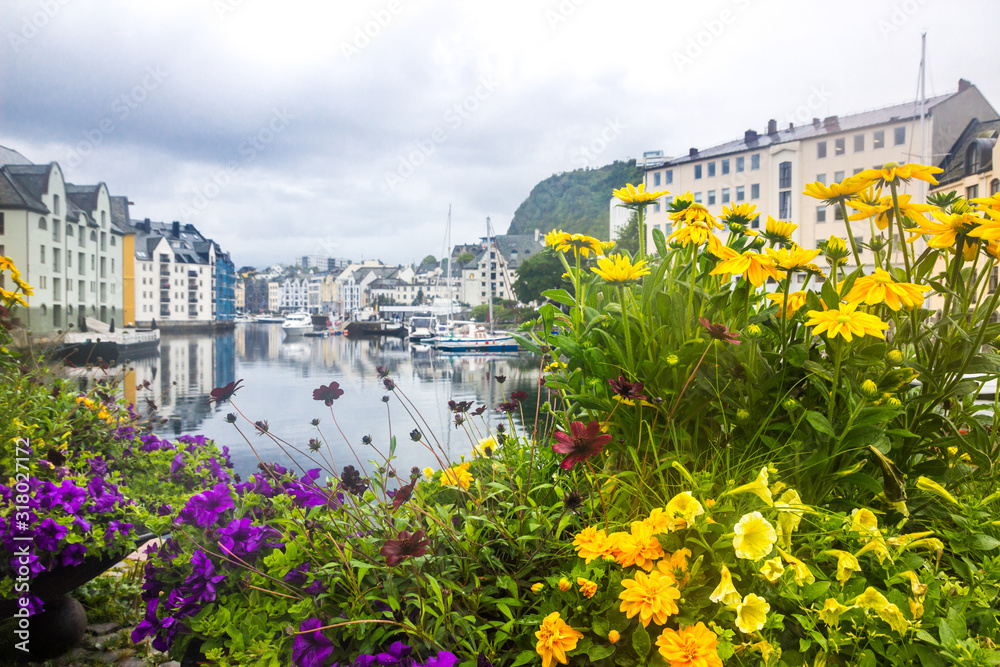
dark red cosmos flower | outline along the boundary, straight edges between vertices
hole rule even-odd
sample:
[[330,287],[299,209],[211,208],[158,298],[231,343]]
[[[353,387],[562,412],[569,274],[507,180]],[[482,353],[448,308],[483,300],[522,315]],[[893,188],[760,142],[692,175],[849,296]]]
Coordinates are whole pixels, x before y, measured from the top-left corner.
[[412,534],[407,531],[403,531],[399,533],[398,539],[389,539],[380,550],[380,554],[386,558],[387,565],[392,566],[397,565],[407,558],[418,557],[424,555],[430,542],[423,530],[419,530]]
[[603,450],[603,446],[612,439],[611,434],[600,434],[601,423],[593,419],[586,427],[579,421],[572,422],[570,426],[570,435],[557,430],[553,437],[555,441],[552,445],[553,450],[558,453],[567,455],[560,464],[561,469],[569,470],[578,462],[584,461],[598,454]]
[[382,365],[378,365],[376,368],[376,372],[379,378],[386,378],[389,374],[389,370],[386,366]]
[[487,408],[487,405],[483,405],[478,408],[477,408],[471,412],[475,416],[479,416],[483,414]]
[[211,389],[209,403],[216,402],[221,404],[229,400],[236,391],[241,388],[240,384],[244,381],[241,379],[234,382],[231,382],[222,387]]
[[519,403],[523,401],[527,398],[527,393],[524,391],[513,391],[510,396],[511,400],[514,402]]
[[268,431],[269,427],[267,420],[257,420],[254,424],[258,432],[258,436],[262,435]]
[[394,382],[391,378],[385,377],[383,381],[384,388],[389,391],[394,390],[395,386]]
[[506,381],[506,376],[504,375],[497,375],[499,376],[495,376],[495,380],[499,383],[502,384]]
[[393,501],[392,506],[394,511],[398,510],[403,504],[411,498],[414,489],[417,482],[418,478],[412,478],[409,484],[403,486],[398,489],[393,497]]
[[503,413],[512,413],[517,410],[518,405],[519,404],[513,401],[508,402],[502,402],[497,406],[496,410]]
[[333,402],[334,401],[344,394],[344,392],[340,387],[339,383],[335,382],[331,382],[329,385],[325,386],[322,385],[313,391],[313,399],[319,401],[324,401],[326,406],[332,406]]
[[705,318],[699,318],[699,322],[707,331],[712,339],[719,340],[737,345],[741,344],[739,333],[730,331],[724,324],[714,324],[710,322]]
[[636,400],[645,400],[648,398],[642,392],[644,388],[643,383],[637,381],[633,383],[628,381],[624,376],[620,375],[617,379],[609,379],[608,381],[614,393],[625,399]]

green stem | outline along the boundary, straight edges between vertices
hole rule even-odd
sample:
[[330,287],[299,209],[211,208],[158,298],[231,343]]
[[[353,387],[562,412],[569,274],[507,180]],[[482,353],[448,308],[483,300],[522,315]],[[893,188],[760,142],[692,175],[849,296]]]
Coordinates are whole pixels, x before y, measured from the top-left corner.
[[639,237],[639,259],[646,259],[645,244],[645,238],[646,238],[644,222],[644,214],[645,206],[640,206],[636,208],[637,213],[637,217]]
[[628,311],[628,307],[626,303],[625,290],[623,285],[618,285],[619,300],[622,312],[622,317],[626,343],[626,347],[627,361],[626,368],[633,368],[633,359],[631,343],[630,326]]
[[894,215],[900,235],[900,245],[903,256],[907,282],[913,283],[912,271],[909,254],[905,238],[905,231],[903,226],[901,213],[899,208],[896,181],[890,182],[890,188],[894,211]]
[[847,231],[848,237],[854,257],[857,269],[862,267],[859,254],[853,234],[845,201],[842,197],[839,203]]
[[[828,399],[827,417],[831,424],[834,423],[834,413],[837,393],[839,388],[839,384],[842,360],[842,346],[837,342],[834,352],[835,364],[835,370],[830,395]],[[834,341],[828,338],[828,344]]]
[[689,276],[688,274],[689,286],[689,290],[686,310],[688,315],[687,322],[688,329],[687,334],[688,338],[692,337],[694,316],[693,305],[693,297],[695,278],[698,246],[692,242],[689,244],[691,249],[690,253]]

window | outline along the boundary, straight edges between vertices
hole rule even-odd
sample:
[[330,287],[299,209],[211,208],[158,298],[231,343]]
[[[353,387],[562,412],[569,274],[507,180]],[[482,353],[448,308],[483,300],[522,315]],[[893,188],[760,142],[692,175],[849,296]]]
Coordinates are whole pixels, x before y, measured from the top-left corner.
[[966,199],[972,199],[978,197],[978,184],[966,187]]
[[53,248],[52,252],[53,258],[53,270],[57,272],[61,271],[61,251],[57,248]]
[[102,251],[106,251],[107,248],[106,243],[106,232],[101,232],[100,237],[100,246]]
[[826,179],[826,175],[825,173],[821,173],[816,175],[816,181],[824,185],[828,184],[827,183]]
[[701,192],[697,192],[695,193],[694,194],[694,202],[699,203],[703,202],[702,201],[702,194]]
[[66,237],[72,237],[74,234],[74,229],[72,225],[68,224],[67,223],[65,233]]
[[758,170],[760,167],[760,154],[755,154],[751,156],[751,170]]
[[102,229],[106,228],[106,213],[105,211],[101,211],[101,227]]
[[843,171],[836,171],[834,175],[834,182],[838,183],[842,181],[844,181],[843,180],[845,176],[845,172]]
[[894,145],[901,145],[905,143],[906,137],[906,130],[905,126],[901,127],[894,128]]
[[839,138],[835,140],[835,155],[843,155],[846,150],[846,138]]
[[47,222],[45,218],[41,217],[38,224],[38,228],[43,230],[47,230]]
[[654,186],[660,186],[661,182],[661,172],[654,172]]
[[1,211],[0,214],[0,234],[5,234],[4,219],[4,215]]
[[860,152],[864,151],[865,139],[865,134],[854,135],[854,152]]
[[792,175],[791,172],[791,161],[781,162],[779,166],[779,188],[790,188]]
[[741,202],[745,200],[745,190],[744,186],[736,186],[736,201]]
[[760,227],[760,215],[757,215],[751,222],[751,228],[756,229]]
[[709,190],[707,193],[707,205],[714,205],[716,202],[716,190]]
[[751,184],[751,199],[760,199],[760,188],[759,184]]
[[67,268],[71,268],[72,266],[73,254],[72,252],[67,252]]
[[697,179],[701,179],[702,177],[702,165],[699,164],[694,166],[694,178]]
[[817,206],[816,211],[816,223],[822,223],[826,221],[826,208],[825,204],[820,206]]
[[852,175],[856,175],[864,171],[864,168],[854,168],[852,172]]
[[53,235],[53,242],[60,242],[60,224],[58,220],[54,220],[52,229]]
[[730,173],[730,159],[725,159],[721,161],[721,173],[724,175]]
[[116,240],[115,236],[112,235],[110,239],[110,245],[112,246],[116,246]]
[[[989,193],[991,197],[999,192],[1000,192],[1000,179],[993,179],[990,184]],[[2,213],[0,213],[0,234],[3,230],[2,223]]]
[[61,278],[53,278],[53,301],[61,301]]
[[716,164],[714,161],[707,164],[707,177],[714,177],[716,174]]
[[745,171],[745,157],[737,157],[735,160],[735,171],[738,173]]
[[721,193],[721,203],[726,204],[730,202],[730,188],[722,188]]
[[884,148],[885,144],[885,134],[884,130],[880,130],[873,133],[873,149],[877,149]]
[[791,218],[791,191],[781,191],[779,194],[779,217],[783,220],[787,220]]
[[665,184],[671,184],[673,179],[672,178],[672,170],[667,170],[665,173]]
[[92,254],[91,257],[91,265],[90,269],[93,271],[96,271],[96,255]]
[[43,265],[46,261],[46,247],[44,246],[40,246],[40,261]]
[[78,247],[85,247],[85,240],[86,236],[84,227],[81,225],[78,235]]
[[835,206],[834,209],[834,216],[835,220],[842,221],[843,219],[843,214],[842,210],[840,206]]
[[827,157],[827,145],[826,141],[822,141],[817,143],[817,158],[820,159]]
[[661,210],[661,205],[658,199],[653,205],[653,212],[658,214]]

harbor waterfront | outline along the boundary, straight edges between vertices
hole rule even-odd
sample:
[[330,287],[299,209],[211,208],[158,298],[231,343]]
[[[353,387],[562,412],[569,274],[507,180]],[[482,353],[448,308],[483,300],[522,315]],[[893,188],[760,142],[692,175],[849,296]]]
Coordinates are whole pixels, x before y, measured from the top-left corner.
[[[436,437],[452,461],[471,451],[472,442],[464,430],[455,428],[448,400],[472,401],[489,407],[482,417],[494,425],[507,419],[494,409],[513,391],[526,391],[525,421],[532,424],[538,390],[539,356],[528,353],[449,355],[400,338],[284,337],[280,324],[238,324],[234,331],[215,334],[164,334],[158,355],[131,360],[125,380],[126,398],[140,409],[149,409],[145,399],[155,401],[158,415],[166,420],[155,429],[162,438],[199,433],[229,448],[236,471],[245,478],[257,468],[258,460],[236,427],[245,434],[263,460],[297,468],[275,442],[241,419],[234,425],[225,421],[234,406],[209,402],[211,390],[241,378],[244,383],[232,401],[250,421],[267,420],[269,432],[305,452],[310,438],[326,438],[337,466],[358,465],[323,402],[312,400],[313,389],[337,381],[345,393],[332,406],[338,423],[365,466],[382,457],[361,444],[362,436],[371,435],[373,444],[383,453],[388,451],[390,422],[398,443],[396,468],[405,471],[413,466],[437,468],[437,463],[425,448],[411,441],[409,434],[417,425],[396,399],[385,404],[380,400],[386,392],[376,371],[377,365],[386,365],[399,388],[427,422],[418,426],[427,437]],[[321,437],[310,421],[318,417]],[[520,423],[520,414],[513,413],[514,423]],[[507,377],[501,386],[496,376]]]

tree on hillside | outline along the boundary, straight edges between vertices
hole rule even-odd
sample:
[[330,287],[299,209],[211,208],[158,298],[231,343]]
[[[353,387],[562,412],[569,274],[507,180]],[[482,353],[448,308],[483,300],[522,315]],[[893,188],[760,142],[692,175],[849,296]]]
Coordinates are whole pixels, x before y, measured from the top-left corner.
[[633,211],[630,216],[628,223],[619,229],[615,239],[615,250],[624,250],[633,255],[639,250],[639,239],[638,218],[637,214]]
[[421,265],[434,264],[438,263],[434,255],[428,255],[421,261]]
[[572,286],[563,276],[565,270],[556,252],[550,249],[546,249],[525,259],[517,270],[517,277],[512,286],[515,293],[520,301],[524,303],[542,300],[541,294],[544,290],[561,288],[568,289]]
[[463,252],[453,259],[456,265],[462,266],[473,260],[475,258],[473,254],[468,252]]

